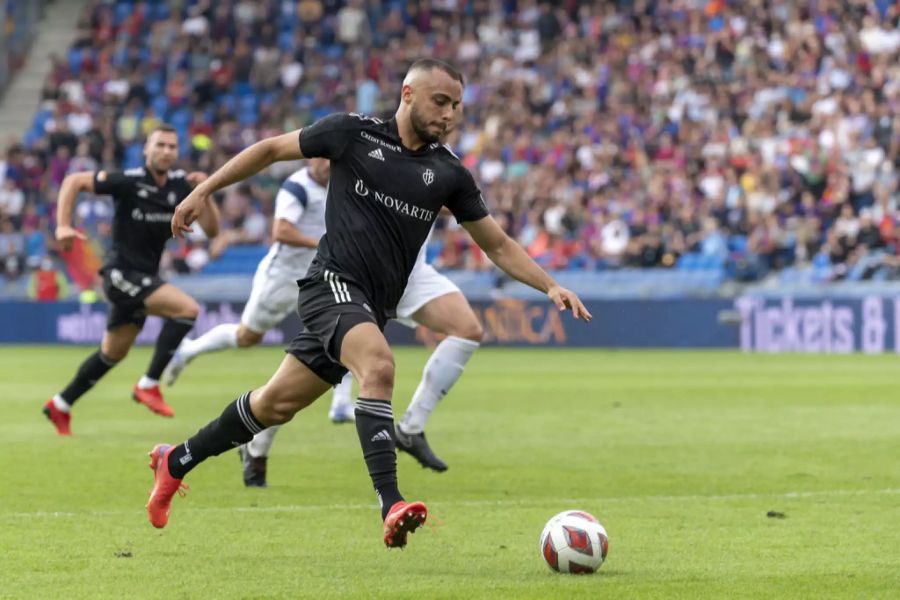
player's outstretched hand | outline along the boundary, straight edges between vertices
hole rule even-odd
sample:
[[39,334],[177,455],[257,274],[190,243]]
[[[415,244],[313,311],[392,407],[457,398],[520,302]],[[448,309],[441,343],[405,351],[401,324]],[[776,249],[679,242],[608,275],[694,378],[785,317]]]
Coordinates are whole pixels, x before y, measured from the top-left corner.
[[72,247],[75,238],[83,240],[87,239],[84,234],[69,226],[60,225],[56,229],[55,236],[60,245],[61,249],[66,252],[70,251]]
[[206,196],[196,188],[176,207],[171,223],[171,228],[173,237],[184,237],[184,234],[193,231],[191,225],[199,216],[203,210]]
[[593,317],[587,310],[577,295],[573,292],[560,286],[555,286],[548,290],[547,295],[560,311],[571,309],[574,317],[589,322]]

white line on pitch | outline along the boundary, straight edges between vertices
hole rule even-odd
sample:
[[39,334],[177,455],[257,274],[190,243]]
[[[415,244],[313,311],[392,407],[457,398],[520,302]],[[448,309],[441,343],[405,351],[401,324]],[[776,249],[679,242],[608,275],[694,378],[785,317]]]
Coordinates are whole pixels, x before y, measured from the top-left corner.
[[[433,501],[428,505],[440,507],[516,506],[573,505],[623,503],[662,501],[711,501],[772,498],[794,499],[800,498],[878,495],[893,495],[900,494],[900,487],[874,490],[838,490],[800,491],[781,493],[754,493],[711,495],[661,495],[639,496],[563,498],[548,498],[521,500],[487,500]],[[324,510],[373,510],[377,508],[377,504],[357,503],[348,504],[290,505],[258,506],[200,507],[183,506],[176,508],[177,512],[247,512],[251,513],[290,512],[312,512]],[[139,511],[129,510],[72,512],[68,511],[58,511],[12,512],[0,513],[0,517],[15,518],[61,518],[95,516],[114,516],[131,515]]]

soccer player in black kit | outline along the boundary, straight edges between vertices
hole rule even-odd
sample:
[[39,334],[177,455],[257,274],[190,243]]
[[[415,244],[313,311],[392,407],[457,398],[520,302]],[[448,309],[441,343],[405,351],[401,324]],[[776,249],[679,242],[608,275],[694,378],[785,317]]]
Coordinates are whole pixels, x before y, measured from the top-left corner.
[[389,547],[404,547],[408,534],[426,522],[427,508],[420,502],[406,503],[398,490],[392,400],[395,361],[382,331],[403,293],[418,252],[442,206],[446,206],[496,265],[516,278],[546,293],[561,311],[570,308],[576,318],[591,318],[576,294],[559,286],[514,240],[510,239],[490,216],[472,176],[440,141],[462,105],[463,79],[455,69],[442,62],[425,58],[412,65],[402,84],[400,105],[394,118],[385,122],[355,114],[334,114],[298,131],[263,140],[241,152],[203,183],[177,208],[172,223],[173,234],[180,235],[202,214],[210,193],[248,177],[277,161],[314,157],[330,158],[332,168],[326,208],[326,230],[305,279],[299,280],[298,310],[305,328],[291,343],[279,369],[263,387],[244,394],[227,406],[221,415],[179,446],[157,445],[150,453],[155,482],[147,505],[149,521],[159,529],[167,524],[173,496],[183,486],[182,478],[200,462],[246,442],[267,426],[284,423],[340,381],[348,369],[360,384],[355,421],[364,457],[382,509],[384,543]]
[[[132,397],[157,414],[170,417],[175,414],[159,392],[158,380],[180,342],[192,328],[200,307],[195,300],[158,276],[159,263],[165,244],[171,236],[170,222],[176,205],[191,193],[194,186],[206,179],[205,173],[171,170],[178,158],[178,140],[174,128],[162,124],[149,135],[144,148],[146,161],[144,167],[117,172],[98,171],[74,173],[64,178],[59,195],[56,237],[64,251],[70,249],[75,237],[85,239],[84,235],[71,226],[71,215],[78,193],[83,192],[112,195],[114,205],[112,248],[101,269],[104,291],[110,305],[107,326],[100,348],[84,361],[67,387],[45,403],[43,411],[61,435],[70,435],[70,410],[73,404],[126,355],[141,330],[148,313],[165,318],[150,364],[145,374],[132,390]],[[217,235],[219,215],[213,200],[206,199],[204,213],[199,222],[206,234],[211,237]]]

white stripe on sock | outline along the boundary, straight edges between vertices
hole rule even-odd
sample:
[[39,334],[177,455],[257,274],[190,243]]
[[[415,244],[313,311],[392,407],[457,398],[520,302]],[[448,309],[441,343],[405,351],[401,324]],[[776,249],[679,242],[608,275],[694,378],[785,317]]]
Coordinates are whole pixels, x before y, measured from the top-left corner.
[[254,420],[250,416],[249,397],[249,393],[245,393],[238,401],[237,404],[239,415],[246,428],[252,433],[258,433],[262,430],[254,423]]

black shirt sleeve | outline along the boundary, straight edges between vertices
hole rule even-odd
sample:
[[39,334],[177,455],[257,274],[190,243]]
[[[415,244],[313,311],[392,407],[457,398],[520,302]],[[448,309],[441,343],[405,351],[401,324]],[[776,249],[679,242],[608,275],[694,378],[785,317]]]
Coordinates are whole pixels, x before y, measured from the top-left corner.
[[94,189],[96,194],[120,196],[126,195],[132,188],[132,180],[121,172],[111,172],[102,170],[95,173],[94,178]]
[[452,213],[458,222],[475,221],[490,215],[481,192],[469,171],[460,165],[458,169],[457,184],[456,192],[444,203]]
[[345,113],[335,113],[321,119],[310,125],[302,128],[299,138],[300,151],[307,158],[320,157],[335,160],[340,158],[353,135],[365,123],[362,117]]

